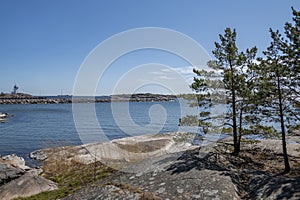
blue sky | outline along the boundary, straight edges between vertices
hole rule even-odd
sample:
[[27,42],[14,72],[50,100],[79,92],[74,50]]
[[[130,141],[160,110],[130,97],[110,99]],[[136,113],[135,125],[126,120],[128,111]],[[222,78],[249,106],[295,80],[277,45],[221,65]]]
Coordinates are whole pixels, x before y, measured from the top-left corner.
[[[184,33],[195,40],[204,47],[210,55],[214,47],[214,42],[218,40],[218,35],[227,27],[237,28],[238,37],[238,45],[241,50],[256,45],[260,52],[266,48],[270,41],[268,29],[270,28],[282,30],[284,23],[291,20],[291,5],[300,10],[300,0],[251,0],[246,1],[230,0],[223,1],[211,0],[180,0],[102,0],[97,1],[85,0],[25,0],[0,0],[0,92],[10,92],[15,82],[20,88],[20,92],[29,93],[35,95],[56,95],[62,93],[71,94],[76,76],[81,64],[89,53],[100,43],[113,35],[133,28],[150,27],[159,27],[171,29]],[[185,75],[192,69],[184,60],[165,52],[145,50],[123,56],[112,65],[105,73],[98,86],[97,95],[110,94],[113,86],[124,73],[138,65],[154,62],[164,64],[178,69],[176,70]],[[158,88],[147,87],[141,92],[165,92]]]

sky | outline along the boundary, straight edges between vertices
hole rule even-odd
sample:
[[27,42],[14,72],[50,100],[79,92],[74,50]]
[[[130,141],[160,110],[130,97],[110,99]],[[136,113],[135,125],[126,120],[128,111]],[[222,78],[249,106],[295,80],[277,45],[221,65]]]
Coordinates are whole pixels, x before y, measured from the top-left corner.
[[[291,22],[291,6],[298,10],[300,9],[300,0],[247,0],[242,1],[234,0],[219,1],[213,0],[121,0],[0,0],[0,92],[10,93],[15,83],[20,87],[19,92],[28,93],[34,95],[47,95],[72,94],[81,67],[92,51],[104,41],[119,33],[133,29],[147,27],[159,27],[174,30],[186,35],[202,46],[209,56],[213,58],[214,43],[227,27],[236,28],[237,32],[237,44],[240,50],[257,46],[260,56],[262,51],[266,49],[270,41],[269,28],[278,29],[283,32],[283,27],[286,22]],[[172,88],[159,82],[154,82],[159,78],[172,81],[173,75],[169,76],[168,71],[164,66],[170,67],[183,76],[190,83],[193,76],[191,63],[177,55],[156,49],[143,49],[122,55],[117,59],[112,61],[98,80],[95,95],[108,95],[116,91],[120,93],[133,92],[125,88],[131,88],[130,84],[137,82],[137,87],[133,88],[134,92],[147,92],[164,93],[171,92]],[[154,84],[147,85],[136,80],[145,80],[144,77],[151,79]],[[132,83],[122,82],[122,78],[128,74]],[[123,44],[117,45],[113,48],[121,48]],[[146,69],[140,71],[141,64]],[[156,63],[152,68],[150,63]],[[119,85],[123,86],[114,90]],[[100,60],[102,55],[98,55]]]

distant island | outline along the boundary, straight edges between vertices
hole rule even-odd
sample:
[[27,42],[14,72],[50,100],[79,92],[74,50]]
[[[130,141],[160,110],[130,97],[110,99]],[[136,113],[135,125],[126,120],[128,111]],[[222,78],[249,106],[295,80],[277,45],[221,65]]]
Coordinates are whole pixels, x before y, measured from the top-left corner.
[[29,94],[19,93],[13,93],[9,94],[1,93],[0,96],[0,104],[50,104],[73,103],[91,103],[96,102],[94,103],[117,102],[147,102],[170,101],[175,101],[177,97],[174,95],[153,94],[149,93],[127,94],[121,94],[108,96],[104,96],[86,97],[82,96],[74,97],[70,95],[47,96],[34,96]]

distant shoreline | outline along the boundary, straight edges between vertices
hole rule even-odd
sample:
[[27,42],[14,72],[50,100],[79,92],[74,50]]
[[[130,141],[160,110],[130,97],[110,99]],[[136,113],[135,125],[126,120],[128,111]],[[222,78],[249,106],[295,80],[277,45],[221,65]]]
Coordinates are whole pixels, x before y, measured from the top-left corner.
[[85,97],[73,97],[69,95],[47,96],[34,96],[27,94],[17,93],[19,94],[4,94],[0,95],[0,104],[56,104],[79,103],[98,103],[121,102],[145,102],[174,101],[178,98],[174,95],[169,95],[144,93],[136,94],[124,94],[107,96]]

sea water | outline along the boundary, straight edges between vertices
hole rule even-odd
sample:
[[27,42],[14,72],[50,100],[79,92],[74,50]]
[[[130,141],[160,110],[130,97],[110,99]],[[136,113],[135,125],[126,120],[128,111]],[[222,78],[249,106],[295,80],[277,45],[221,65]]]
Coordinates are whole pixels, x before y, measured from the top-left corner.
[[[0,105],[0,111],[9,113],[10,116],[5,123],[0,123],[0,154],[5,155],[13,153],[23,157],[28,161],[28,154],[33,151],[44,148],[68,145],[78,145],[82,144],[82,136],[76,128],[72,110],[72,104],[30,104],[22,105],[19,104],[15,105]],[[85,116],[83,121],[86,123],[85,130],[92,135],[96,136],[100,134],[104,135],[109,140],[131,136],[130,129],[134,133],[134,129],[138,127],[145,131],[140,133],[141,135],[155,133],[164,133],[177,131],[181,128],[178,125],[178,120],[186,114],[190,114],[189,109],[195,114],[199,111],[195,109],[179,103],[179,101],[171,102],[132,102],[98,103],[91,105],[95,107],[96,115],[99,125],[89,124],[91,116]],[[158,129],[155,128],[156,124],[153,124],[154,130],[147,128],[155,120],[150,117],[150,111],[152,107],[157,105],[163,108],[164,113],[156,113],[157,117],[165,116],[165,118],[157,123]],[[126,107],[129,109],[129,116],[133,123],[129,123],[128,126],[133,126],[124,129],[115,118],[122,119],[122,115]],[[112,103],[114,107],[114,112],[112,112]],[[125,118],[125,122],[129,119]],[[80,105],[85,107],[85,104]],[[87,104],[86,106],[91,106]]]

